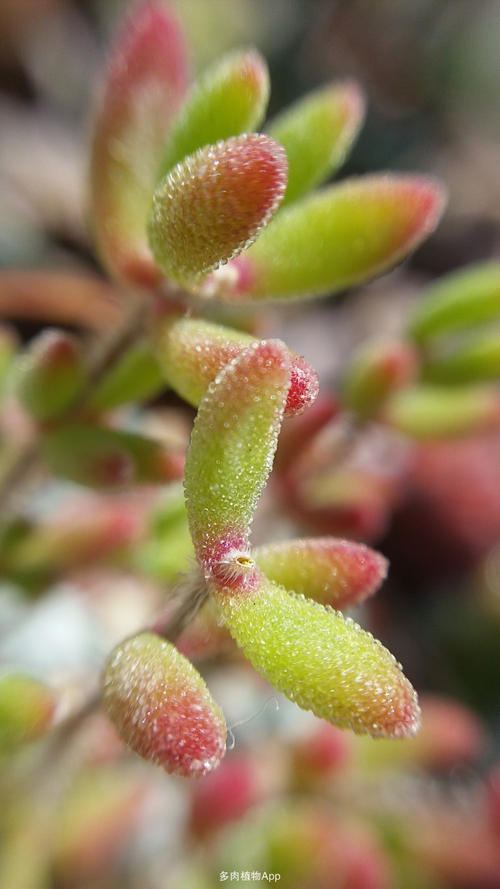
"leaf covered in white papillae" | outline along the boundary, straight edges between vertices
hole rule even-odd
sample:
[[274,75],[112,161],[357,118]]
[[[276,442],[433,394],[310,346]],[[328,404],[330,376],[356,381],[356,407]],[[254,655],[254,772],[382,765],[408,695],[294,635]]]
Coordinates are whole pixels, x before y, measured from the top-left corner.
[[191,288],[209,272],[236,255],[252,243],[278,207],[286,188],[287,164],[284,149],[269,137],[257,134],[245,134],[202,148],[175,166],[160,183],[154,193],[152,210],[149,221],[149,241],[155,259],[164,274],[183,286]]

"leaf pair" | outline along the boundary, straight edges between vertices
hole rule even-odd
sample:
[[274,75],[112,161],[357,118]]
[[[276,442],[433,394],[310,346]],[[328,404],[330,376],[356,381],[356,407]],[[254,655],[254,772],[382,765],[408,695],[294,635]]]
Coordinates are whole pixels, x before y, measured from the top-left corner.
[[320,716],[360,732],[397,737],[415,732],[418,724],[418,707],[414,692],[392,656],[374,638],[339,613],[285,589],[267,578],[258,568],[251,554],[249,537],[251,521],[260,494],[270,472],[290,380],[289,351],[277,340],[252,345],[223,370],[202,400],[194,426],[186,464],[185,485],[190,528],[197,558],[229,631],[256,668],[289,697]]

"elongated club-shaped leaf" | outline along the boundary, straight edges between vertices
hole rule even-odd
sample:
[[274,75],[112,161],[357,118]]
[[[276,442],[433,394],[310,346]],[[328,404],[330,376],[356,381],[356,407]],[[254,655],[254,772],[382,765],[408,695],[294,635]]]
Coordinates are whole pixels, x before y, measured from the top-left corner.
[[470,342],[457,346],[451,353],[428,359],[424,367],[425,379],[438,384],[442,383],[446,384],[469,383],[500,379],[500,333],[496,330],[476,336]]
[[91,410],[106,411],[121,405],[136,401],[143,401],[157,395],[165,387],[164,378],[152,348],[149,338],[144,338],[130,348],[116,364],[103,378],[95,388],[87,404]]
[[290,540],[254,548],[251,554],[260,570],[273,582],[325,605],[340,609],[357,604],[375,592],[385,578],[387,571],[387,561],[382,555],[360,543],[331,537]]
[[270,472],[290,382],[291,363],[289,350],[279,341],[263,341],[252,345],[227,365],[208,389],[200,404],[192,434],[185,467],[185,488],[190,529],[197,557],[204,570],[209,571],[231,551],[248,552],[250,525],[260,494]]
[[180,453],[172,453],[161,442],[138,434],[90,424],[74,423],[61,426],[45,434],[42,444],[42,450],[45,461],[54,474],[92,487],[120,487],[124,485],[168,481],[182,477],[183,457]]
[[500,318],[500,262],[492,261],[472,265],[444,277],[424,291],[424,295],[415,312],[410,325],[410,331],[417,340],[423,343],[437,335]]
[[216,62],[193,88],[185,102],[168,138],[166,149],[161,161],[158,178],[162,179],[171,168],[201,147],[256,129],[264,116],[269,94],[269,77],[266,63],[257,50],[247,49],[231,53]]
[[215,272],[206,294],[232,300],[272,300],[308,297],[335,292],[370,279],[390,268],[414,250],[436,227],[444,206],[443,191],[437,183],[425,177],[386,174],[362,177],[331,186],[284,209],[261,234],[256,243],[230,266],[224,275]]
[[282,199],[286,184],[287,164],[284,149],[269,137],[257,134],[244,134],[201,149],[178,164],[162,181],[154,193],[153,204],[149,222],[150,245],[157,264],[165,274],[185,287],[191,287],[207,273],[237,254],[254,241],[262,227],[266,225]]
[[13,379],[15,392],[26,409],[38,420],[47,420],[57,417],[69,406],[84,384],[86,376],[82,348],[78,340],[63,331],[47,329],[34,339],[25,353],[19,356],[14,372]]
[[384,409],[384,420],[399,430],[415,438],[434,438],[458,436],[484,429],[498,424],[500,420],[500,403],[499,394],[495,387],[481,386],[462,386],[452,388],[444,386],[420,385],[399,392],[391,398]]
[[91,221],[95,239],[103,261],[115,275],[133,283],[150,285],[158,281],[159,274],[153,263],[146,239],[146,223],[158,165],[168,129],[178,109],[187,85],[187,68],[182,35],[172,11],[161,2],[149,2],[133,10],[112,48],[104,91],[97,114],[91,160]]
[[364,99],[360,89],[353,81],[329,85],[309,94],[279,115],[267,128],[267,132],[285,147],[289,168],[288,184],[282,206],[296,200],[329,177],[343,162],[361,126],[364,114]]
[[[412,735],[419,727],[419,711],[416,694],[393,656],[380,642],[350,619],[305,597],[294,594],[270,581],[249,565],[233,566],[240,575],[240,584],[236,586],[233,571],[231,587],[212,584],[211,588],[221,614],[231,634],[255,668],[277,688],[298,705],[341,727],[350,728],[359,733],[398,738]],[[246,572],[252,576],[252,583],[244,583],[242,576]]]
[[142,757],[163,766],[166,771],[187,777],[203,775],[215,768],[225,753],[226,729],[224,717],[197,670],[173,645],[152,633],[143,633],[121,643],[111,654],[103,674],[103,705],[123,740]]
[[[169,315],[155,323],[153,332],[158,360],[169,384],[186,400],[194,406],[198,406],[209,385],[228,362],[257,340],[249,334],[199,319]],[[317,372],[301,357],[291,353],[291,380],[285,407],[285,417],[299,414],[315,400],[319,387]]]

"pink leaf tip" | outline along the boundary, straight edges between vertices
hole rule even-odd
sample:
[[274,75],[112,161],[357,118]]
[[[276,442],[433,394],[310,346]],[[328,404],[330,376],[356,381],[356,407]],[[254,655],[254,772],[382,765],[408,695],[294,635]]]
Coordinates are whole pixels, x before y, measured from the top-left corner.
[[226,262],[251,244],[276,210],[283,197],[287,179],[287,164],[285,151],[278,143],[266,136],[252,133],[234,137],[200,149],[178,164],[162,181],[155,192],[149,224],[150,245],[157,264],[165,274],[184,286],[190,287],[219,265]]

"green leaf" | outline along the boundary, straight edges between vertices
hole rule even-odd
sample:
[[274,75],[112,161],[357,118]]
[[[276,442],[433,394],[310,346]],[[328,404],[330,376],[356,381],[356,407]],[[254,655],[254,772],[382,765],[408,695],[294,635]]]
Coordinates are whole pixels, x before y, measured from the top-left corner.
[[260,494],[270,472],[290,382],[291,361],[288,349],[280,341],[263,341],[252,345],[226,366],[208,389],[200,404],[193,430],[186,460],[185,487],[190,530],[198,560],[206,570],[224,558],[224,553],[235,550],[245,553],[248,548],[249,529]]
[[235,273],[214,274],[209,295],[231,300],[272,300],[309,297],[334,292],[368,280],[390,268],[414,250],[435,228],[443,210],[444,198],[441,186],[426,177],[387,174],[353,179],[331,186],[284,209],[262,233],[254,245],[233,263]]
[[80,423],[63,425],[45,434],[42,443],[43,456],[51,471],[57,476],[70,479],[81,484],[96,487],[121,487],[126,485],[170,481],[182,476],[183,460],[181,454],[171,452],[159,441],[136,434],[110,428]]
[[75,337],[58,330],[47,329],[37,336],[30,344],[26,352],[20,355],[13,370],[13,385],[16,394],[28,412],[38,420],[42,421],[56,418],[64,412],[82,389],[85,383],[86,375],[81,344]]
[[239,253],[253,241],[275,212],[282,198],[286,184],[287,165],[284,149],[268,137],[257,134],[245,134],[201,149],[177,165],[160,184],[154,194],[149,224],[149,239],[154,258],[164,274],[189,289],[210,271]]
[[459,345],[449,354],[429,358],[425,364],[424,369],[426,380],[441,384],[455,384],[479,382],[500,379],[500,332],[495,330],[476,337],[469,342]]
[[395,395],[388,402],[384,411],[384,418],[386,422],[406,434],[416,438],[434,438],[458,436],[474,432],[497,424],[500,418],[500,402],[497,390],[492,387],[483,386],[445,387],[421,385],[406,389]]
[[500,262],[492,261],[471,265],[445,276],[426,289],[409,325],[410,332],[419,342],[424,343],[436,336],[500,318]]
[[273,582],[297,593],[313,599],[319,603],[341,609],[357,604],[373,594],[385,578],[387,571],[387,562],[383,556],[361,543],[330,537],[289,540],[252,549],[252,557],[261,571]]
[[364,115],[364,99],[360,88],[352,82],[329,85],[309,94],[279,115],[267,128],[268,134],[282,144],[286,150],[289,167],[288,184],[282,206],[296,200],[329,177],[343,163],[360,128]]
[[106,411],[131,402],[142,402],[159,394],[165,387],[164,378],[159,365],[153,353],[152,346],[148,338],[144,338],[128,350],[96,387],[87,405],[91,410],[100,411]]
[[91,159],[90,206],[91,225],[98,250],[105,265],[115,276],[132,284],[152,286],[158,282],[160,275],[153,262],[146,239],[146,224],[158,165],[167,134],[184,95],[187,84],[187,67],[182,35],[172,11],[161,2],[148,2],[134,8],[117,37],[111,51],[105,85],[96,120]]
[[[209,385],[228,362],[237,357],[245,348],[258,341],[249,334],[196,318],[168,314],[163,318],[157,319],[153,332],[158,360],[167,380],[174,390],[193,406],[198,406]],[[311,366],[301,357],[290,352],[292,362],[290,387],[285,408],[285,416],[291,416],[300,413],[315,400],[319,386],[317,375]]]
[[342,390],[343,401],[347,407],[363,417],[374,417],[390,394],[414,381],[418,371],[418,356],[413,346],[403,341],[365,343],[356,350],[345,375]]
[[199,82],[195,84],[182,109],[170,133],[165,151],[161,161],[158,179],[162,179],[178,162],[202,147],[257,128],[264,115],[269,95],[269,78],[266,62],[257,50],[247,49],[233,52],[219,60],[207,70]]
[[[336,725],[372,735],[399,738],[414,734],[419,726],[419,711],[416,694],[393,656],[381,643],[350,619],[309,599],[289,592],[262,576],[255,578],[250,590],[233,581],[232,588],[211,584],[211,589],[220,612],[232,636],[258,672],[299,706]],[[239,567],[240,573],[253,570]]]

